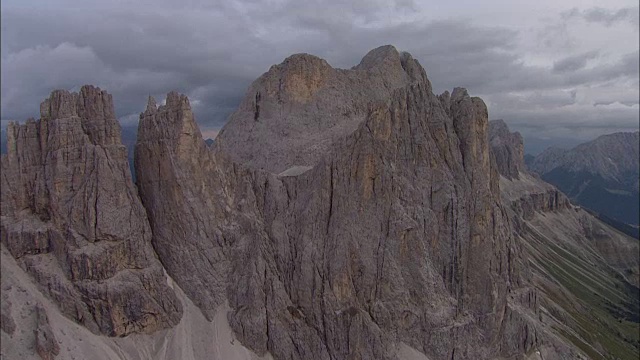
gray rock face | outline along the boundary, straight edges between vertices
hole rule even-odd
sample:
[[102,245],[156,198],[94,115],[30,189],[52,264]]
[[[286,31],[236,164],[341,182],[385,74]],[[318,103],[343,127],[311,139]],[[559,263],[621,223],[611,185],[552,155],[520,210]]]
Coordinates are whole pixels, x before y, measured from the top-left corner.
[[35,344],[34,348],[42,360],[53,360],[59,354],[60,350],[59,346],[51,329],[45,309],[40,306],[36,306],[36,330],[34,330]]
[[517,132],[511,133],[503,120],[494,120],[490,122],[489,131],[489,139],[493,155],[496,157],[496,163],[500,174],[508,179],[518,178],[519,172],[525,170],[524,159],[524,144],[522,136]]
[[[170,93],[166,105],[156,108],[152,103],[141,116],[136,153],[136,165],[141,197],[149,215],[155,248],[169,273],[206,315],[225,299],[232,308],[228,320],[241,342],[258,353],[270,352],[276,359],[300,359],[395,358],[401,341],[434,359],[507,357],[523,354],[536,345],[535,332],[515,304],[521,282],[517,262],[520,257],[500,201],[497,172],[491,164],[487,132],[487,109],[481,99],[469,97],[465,89],[456,89],[446,100],[433,94],[423,69],[407,54],[400,54],[390,46],[373,50],[352,70],[334,70],[323,60],[307,55],[297,55],[274,67],[252,85],[245,100],[218,137],[213,151],[207,151],[185,97]],[[527,306],[536,307],[529,296],[525,296]]]
[[497,168],[500,175],[500,188],[503,201],[511,207],[517,214],[519,218],[530,219],[538,212],[547,212],[572,208],[569,199],[555,187],[540,180],[526,170],[523,153],[524,145],[522,136],[517,132],[511,133],[504,120],[494,120],[489,122],[489,137],[491,154],[495,159]]
[[225,220],[228,205],[224,202],[234,191],[224,180],[224,171],[234,171],[218,166],[203,139],[193,116],[188,99],[172,91],[167,97],[165,105],[157,107],[154,99],[150,98],[145,112],[141,114],[135,151],[135,166],[137,174],[137,183],[142,201],[148,213],[153,234],[153,245],[162,263],[170,275],[175,279],[210,320],[216,309],[226,298],[227,275],[231,268],[227,253],[223,251],[223,245],[251,229],[246,229],[240,224],[231,225],[226,238],[222,234],[221,225]]
[[334,69],[324,60],[309,54],[296,54],[285,59],[283,63],[273,66],[252,84],[238,110],[231,115],[229,122],[217,137],[215,146],[230,156],[234,161],[274,173],[279,173],[293,166],[309,166],[318,162],[321,156],[330,150],[336,140],[354,132],[368,115],[368,103],[388,100],[394,90],[411,84],[422,83],[430,90],[431,86],[421,65],[407,53],[400,53],[392,46],[383,46],[372,51],[363,58],[361,63],[349,70]]
[[120,141],[120,127],[114,115],[111,95],[97,88],[85,85],[78,94],[57,90],[41,104],[41,120],[30,119],[24,125],[8,124],[8,154],[2,157],[2,186],[1,209],[2,243],[20,264],[41,286],[43,291],[56,302],[64,314],[97,333],[114,336],[121,336],[136,332],[149,332],[175,325],[181,317],[181,306],[168,286],[161,266],[151,248],[151,232],[145,213],[132,182],[125,148]]
[[16,328],[16,324],[11,313],[11,307],[12,303],[3,295],[1,298],[0,315],[0,329],[9,335],[13,335]]

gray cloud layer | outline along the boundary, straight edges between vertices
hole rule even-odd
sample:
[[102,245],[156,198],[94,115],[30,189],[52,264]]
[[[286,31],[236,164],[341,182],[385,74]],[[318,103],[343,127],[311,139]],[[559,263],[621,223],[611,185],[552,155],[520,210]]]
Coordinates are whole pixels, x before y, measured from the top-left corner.
[[[608,9],[575,9],[555,14],[550,22],[525,28],[480,24],[462,16],[424,17],[420,5],[409,0],[337,2],[278,0],[264,2],[246,1],[197,2],[142,1],[132,5],[127,2],[83,2],[83,8],[38,4],[28,6],[8,1],[2,3],[2,94],[1,118],[22,120],[37,115],[39,102],[54,88],[76,89],[85,82],[101,86],[114,94],[118,114],[123,123],[135,123],[148,95],[160,97],[174,89],[190,95],[197,119],[204,129],[214,130],[220,128],[243,96],[249,82],[292,53],[307,52],[326,58],[334,67],[352,67],[370,49],[387,43],[413,54],[425,67],[436,92],[462,85],[486,100],[493,118],[501,117],[525,134],[541,138],[577,134],[585,138],[612,131],[636,129],[638,125],[638,45],[615,51],[587,45],[574,28],[590,24],[613,29],[631,24],[629,44],[637,38],[638,8]],[[546,53],[544,61],[535,61],[537,52]]]
[[588,60],[593,59],[597,57],[598,53],[597,51],[591,51],[586,53],[585,53],[567,57],[554,62],[553,67],[553,71],[559,73],[576,71],[582,69],[586,66]]
[[618,22],[628,21],[629,22],[637,27],[639,24],[639,17],[638,8],[625,8],[614,10],[597,7],[588,9],[581,10],[574,8],[562,14],[563,18],[567,19],[572,18],[581,18],[587,21],[597,23],[601,23],[607,26],[610,26]]

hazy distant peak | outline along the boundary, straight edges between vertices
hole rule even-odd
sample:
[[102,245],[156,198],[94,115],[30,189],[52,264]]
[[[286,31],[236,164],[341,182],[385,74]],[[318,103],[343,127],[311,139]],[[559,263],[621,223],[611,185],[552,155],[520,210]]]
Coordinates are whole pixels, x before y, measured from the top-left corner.
[[637,224],[639,211],[639,180],[640,173],[639,132],[619,132],[601,136],[591,141],[578,145],[571,149],[549,148],[534,158],[529,165],[531,169],[539,174],[542,178],[558,187],[576,202],[608,217],[627,223]]
[[533,169],[539,173],[545,173],[559,167],[567,168],[573,171],[583,171],[598,174],[604,178],[617,178],[624,173],[631,171],[638,172],[639,162],[639,132],[619,132],[601,136],[591,141],[580,144],[569,150],[553,147],[547,149],[536,157],[532,165]]

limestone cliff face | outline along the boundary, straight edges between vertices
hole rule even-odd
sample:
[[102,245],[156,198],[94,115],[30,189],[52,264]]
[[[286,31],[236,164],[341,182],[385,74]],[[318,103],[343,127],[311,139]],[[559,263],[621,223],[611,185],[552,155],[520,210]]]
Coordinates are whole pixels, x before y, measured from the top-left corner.
[[510,180],[518,177],[520,172],[525,170],[524,159],[524,144],[522,136],[517,132],[511,133],[503,120],[494,120],[490,122],[489,131],[489,138],[492,152],[496,158],[496,163],[500,174]]
[[517,132],[511,133],[505,122],[501,120],[494,120],[489,122],[489,138],[491,153],[495,160],[500,177],[500,188],[503,199],[521,217],[525,219],[531,219],[536,212],[547,212],[572,208],[569,199],[555,187],[541,180],[526,170],[523,153],[524,145],[522,136]]
[[[423,69],[407,54],[400,54],[392,47],[382,47],[371,52],[352,70],[334,70],[323,60],[306,55],[294,56],[272,69],[252,85],[245,100],[218,137],[213,151],[206,149],[185,97],[169,93],[167,105],[156,108],[153,101],[141,117],[136,155],[136,166],[142,200],[149,214],[155,248],[168,272],[207,315],[225,299],[231,307],[229,322],[242,343],[259,353],[269,352],[277,359],[396,358],[402,342],[434,359],[507,357],[525,353],[536,345],[535,332],[512,307],[509,294],[519,292],[518,251],[500,201],[498,173],[491,164],[487,132],[487,109],[481,99],[470,97],[464,89],[456,89],[446,100],[433,94]],[[300,132],[310,128],[309,139]]]
[[136,332],[150,332],[175,325],[181,317],[181,306],[167,285],[163,271],[150,245],[151,233],[146,214],[131,180],[125,147],[121,143],[119,125],[114,115],[111,95],[97,88],[85,85],[78,94],[57,90],[41,104],[41,120],[30,119],[23,126],[13,123],[8,125],[8,154],[2,157],[2,186],[1,209],[2,242],[25,270],[33,276],[46,294],[54,300],[64,314],[97,333],[114,336],[121,336]]
[[369,102],[388,100],[394,90],[414,83],[421,83],[431,90],[423,68],[407,53],[400,53],[392,46],[383,46],[368,53],[357,66],[349,70],[334,69],[324,60],[309,54],[296,54],[285,59],[283,63],[273,66],[251,85],[239,107],[230,117],[229,124],[216,139],[216,147],[230,156],[234,161],[274,173],[279,173],[293,166],[311,166],[319,160],[320,155],[329,151],[336,140],[354,132],[367,116]]
[[[135,149],[135,165],[140,196],[148,214],[153,234],[153,245],[161,261],[168,272],[185,290],[197,306],[210,318],[226,298],[227,275],[232,268],[227,253],[223,252],[223,245],[232,240],[232,235],[222,236],[221,226],[225,220],[228,198],[234,190],[224,182],[224,172],[233,170],[220,167],[215,162],[200,133],[186,96],[173,92],[168,94],[165,105],[158,107],[154,99],[150,98],[145,112],[140,115],[138,138]],[[251,231],[237,224],[231,229],[230,234]]]

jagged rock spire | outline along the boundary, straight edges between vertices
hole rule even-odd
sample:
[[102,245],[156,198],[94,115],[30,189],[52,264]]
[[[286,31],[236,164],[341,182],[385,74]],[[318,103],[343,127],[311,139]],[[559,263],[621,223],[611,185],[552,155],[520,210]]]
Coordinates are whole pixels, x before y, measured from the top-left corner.
[[147,104],[145,112],[148,113],[153,113],[157,110],[157,106],[155,98],[153,96],[149,95]]
[[30,119],[24,125],[10,124],[8,133],[9,155],[2,158],[2,215],[1,230],[3,243],[19,264],[29,272],[64,314],[96,333],[112,336],[121,336],[141,332],[149,332],[173,326],[179,322],[183,310],[173,291],[166,285],[166,279],[150,245],[151,231],[146,214],[132,182],[125,148],[122,144],[120,126],[115,117],[111,95],[97,87],[83,86],[78,94],[56,89],[41,105],[41,120]]

